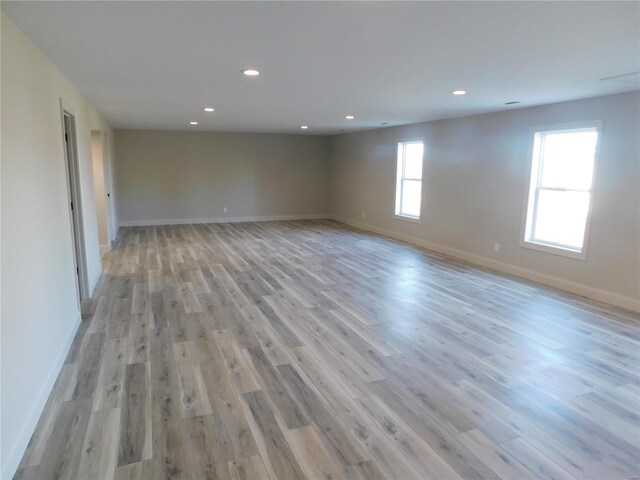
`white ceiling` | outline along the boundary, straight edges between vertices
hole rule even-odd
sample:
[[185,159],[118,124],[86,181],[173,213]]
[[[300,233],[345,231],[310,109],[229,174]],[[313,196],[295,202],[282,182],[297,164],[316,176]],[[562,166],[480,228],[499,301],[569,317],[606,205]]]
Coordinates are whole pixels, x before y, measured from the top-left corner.
[[[128,128],[302,133],[299,126],[308,125],[307,134],[380,127],[383,121],[395,125],[536,105],[640,89],[638,78],[599,80],[640,70],[640,2],[154,2],[2,2],[2,8],[88,98],[115,128]],[[243,77],[241,69],[251,66],[262,71],[258,78]],[[465,97],[454,97],[450,92],[460,87],[469,91]],[[201,108],[212,105],[217,111],[206,115]],[[522,101],[517,107],[506,107],[505,101]],[[351,122],[343,118],[350,112],[357,117]],[[190,120],[200,121],[197,127],[188,126]]]

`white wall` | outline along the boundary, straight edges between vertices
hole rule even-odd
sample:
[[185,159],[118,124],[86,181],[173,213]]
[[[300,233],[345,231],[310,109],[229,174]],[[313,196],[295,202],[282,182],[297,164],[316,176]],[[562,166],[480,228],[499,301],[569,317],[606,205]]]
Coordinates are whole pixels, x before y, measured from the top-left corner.
[[74,264],[59,102],[61,97],[76,115],[87,266],[90,285],[94,286],[101,272],[91,156],[91,129],[109,133],[110,129],[86,100],[3,12],[1,18],[1,212],[2,218],[1,247],[1,428],[1,478],[10,478],[18,464],[61,366],[80,319],[80,313],[76,296]]
[[328,162],[330,141],[328,137],[301,135],[239,134],[230,133],[117,130],[116,135],[116,147],[118,206],[121,225],[132,225],[230,219],[244,219],[324,215],[328,209]]
[[[639,307],[640,285],[640,93],[636,92],[532,108],[341,135],[333,138],[330,180],[331,213],[336,217],[384,233],[499,269],[527,277],[587,296],[635,309]],[[593,197],[593,207],[587,261],[581,261],[519,247],[525,188],[528,182],[530,126],[602,119],[603,125],[599,162]],[[425,164],[423,188],[423,216],[421,225],[393,218],[397,141],[414,137],[425,138]],[[501,251],[496,253],[493,246],[497,242],[501,244]]]

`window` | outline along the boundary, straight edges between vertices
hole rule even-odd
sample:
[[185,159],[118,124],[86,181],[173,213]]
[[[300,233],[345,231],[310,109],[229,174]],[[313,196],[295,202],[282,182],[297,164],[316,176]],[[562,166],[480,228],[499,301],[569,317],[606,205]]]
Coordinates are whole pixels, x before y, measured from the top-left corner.
[[531,175],[524,232],[524,246],[581,259],[586,258],[586,244],[591,206],[591,197],[596,160],[596,155],[600,128],[598,124],[591,123],[544,130],[540,129],[534,130],[531,170]]
[[424,143],[420,141],[398,142],[397,167],[396,200],[395,205],[395,215],[400,218],[409,220],[419,222],[421,213],[422,172],[423,168],[423,161]]

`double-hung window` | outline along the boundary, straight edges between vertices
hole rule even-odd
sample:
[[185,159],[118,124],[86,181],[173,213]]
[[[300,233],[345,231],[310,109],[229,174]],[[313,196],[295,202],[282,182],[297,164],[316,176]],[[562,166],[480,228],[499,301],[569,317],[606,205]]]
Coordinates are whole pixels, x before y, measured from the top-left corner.
[[397,173],[396,190],[395,213],[396,217],[413,221],[419,222],[421,214],[421,201],[424,147],[423,141],[398,142],[397,163]]
[[587,124],[534,129],[530,181],[523,239],[523,246],[580,259],[586,258],[586,247],[591,207],[593,181],[596,164],[600,128],[600,124],[594,122]]

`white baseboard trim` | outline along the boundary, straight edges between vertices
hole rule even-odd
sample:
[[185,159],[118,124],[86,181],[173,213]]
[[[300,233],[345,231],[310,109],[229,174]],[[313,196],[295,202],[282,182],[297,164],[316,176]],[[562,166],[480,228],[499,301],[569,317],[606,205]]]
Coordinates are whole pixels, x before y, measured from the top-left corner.
[[13,478],[35,429],[60,372],[70,348],[81,322],[81,315],[79,315],[76,321],[70,330],[64,343],[61,347],[57,356],[53,360],[44,382],[34,401],[27,418],[18,436],[13,440],[13,444],[1,469],[0,478],[5,479],[9,479]]
[[520,277],[548,286],[571,293],[640,313],[640,299],[625,296],[586,285],[557,277],[479,255],[428,241],[415,237],[402,234],[389,230],[345,218],[331,215],[331,219],[365,230],[412,244],[430,250],[502,272]]
[[90,283],[90,287],[89,292],[90,292],[90,296],[94,296],[93,295],[100,279],[102,272],[102,267],[100,270],[92,280]]
[[230,217],[191,218],[179,219],[163,219],[141,220],[123,221],[119,222],[119,227],[147,226],[168,225],[195,224],[218,223],[258,222],[267,221],[309,220],[310,219],[327,219],[331,217],[327,214],[302,214],[298,215],[284,215],[262,216]]
[[111,249],[110,245],[108,244],[100,244],[99,247],[100,254],[102,254],[110,251]]

